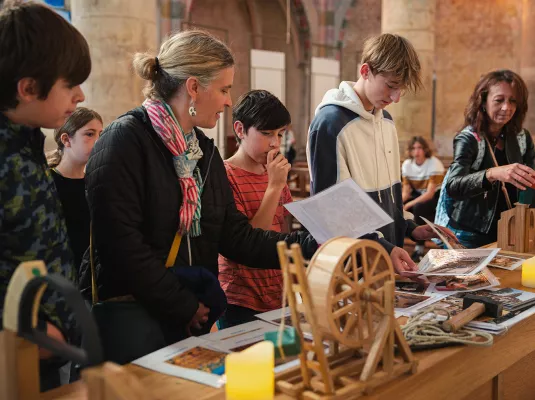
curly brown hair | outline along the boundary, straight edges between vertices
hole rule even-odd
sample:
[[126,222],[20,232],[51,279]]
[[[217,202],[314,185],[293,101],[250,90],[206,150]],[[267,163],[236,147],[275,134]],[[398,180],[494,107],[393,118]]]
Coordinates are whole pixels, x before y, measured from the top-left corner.
[[424,137],[420,136],[413,136],[409,141],[407,146],[406,153],[406,157],[412,159],[411,153],[412,147],[413,147],[415,143],[419,143],[422,147],[424,151],[425,155],[426,158],[430,158],[433,154],[433,152],[429,145]]
[[488,94],[491,87],[501,82],[505,82],[509,83],[515,92],[516,102],[517,106],[514,114],[510,121],[506,123],[503,129],[506,135],[514,134],[515,135],[520,132],[528,109],[528,90],[525,83],[521,77],[513,71],[507,70],[494,70],[482,76],[476,85],[465,110],[465,121],[464,126],[470,125],[478,134],[487,134],[489,127],[489,118],[485,108]]

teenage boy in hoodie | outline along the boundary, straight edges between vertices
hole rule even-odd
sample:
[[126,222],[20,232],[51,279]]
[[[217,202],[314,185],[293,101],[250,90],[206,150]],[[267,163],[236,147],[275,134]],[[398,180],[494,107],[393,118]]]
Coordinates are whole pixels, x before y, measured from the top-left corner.
[[408,236],[416,240],[426,240],[436,236],[427,225],[419,227],[410,219],[404,217],[400,171],[400,159],[397,133],[392,116],[383,109],[392,102],[397,103],[405,90],[416,92],[421,86],[421,68],[417,53],[409,41],[401,36],[387,33],[366,40],[361,61],[360,76],[357,82],[341,82],[339,88],[329,90],[318,107],[308,133],[307,156],[311,177],[311,194],[317,193],[350,177],[364,190],[393,218],[394,222],[380,229],[382,236],[379,241],[390,254],[394,268],[399,273],[416,269],[416,265],[403,247],[404,236]]

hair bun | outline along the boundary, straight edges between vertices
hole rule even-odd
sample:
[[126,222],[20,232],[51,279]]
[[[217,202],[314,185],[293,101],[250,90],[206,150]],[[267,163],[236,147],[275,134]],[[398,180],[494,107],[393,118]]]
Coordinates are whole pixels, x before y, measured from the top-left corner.
[[159,63],[156,57],[151,55],[147,53],[136,53],[133,60],[133,66],[135,71],[139,76],[145,80],[155,80],[159,67]]

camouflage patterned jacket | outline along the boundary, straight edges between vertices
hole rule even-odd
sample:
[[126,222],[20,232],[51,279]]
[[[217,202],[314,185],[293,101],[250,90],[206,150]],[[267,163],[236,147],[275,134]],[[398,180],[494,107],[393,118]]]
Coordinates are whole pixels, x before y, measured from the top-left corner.
[[[71,281],[75,280],[75,270],[73,266],[73,257],[68,243],[66,226],[63,216],[61,206],[54,182],[47,165],[44,153],[44,135],[40,130],[13,124],[0,112],[0,310],[3,314],[4,302],[8,283],[14,271],[20,262],[32,260],[43,260],[49,272],[60,273]],[[40,312],[40,322],[49,321],[60,328],[69,340],[74,338],[74,329],[73,316],[67,311],[63,301],[58,294],[46,291],[43,297]],[[2,320],[0,315],[0,329]]]

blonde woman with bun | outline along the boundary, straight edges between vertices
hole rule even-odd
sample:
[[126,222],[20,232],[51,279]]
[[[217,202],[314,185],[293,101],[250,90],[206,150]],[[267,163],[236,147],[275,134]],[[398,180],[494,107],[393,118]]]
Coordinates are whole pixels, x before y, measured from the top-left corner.
[[[108,317],[97,316],[106,357],[117,362],[125,363],[193,334],[206,333],[226,308],[226,300],[218,282],[218,253],[247,266],[269,269],[279,268],[275,243],[281,240],[301,243],[306,256],[311,256],[317,247],[310,235],[301,233],[282,234],[252,228],[246,216],[237,211],[222,159],[213,141],[204,135],[202,128],[213,128],[226,108],[232,105],[230,93],[234,78],[234,59],[227,45],[206,32],[193,30],[175,34],[163,43],[158,54],[136,54],[133,62],[136,73],[147,81],[144,104],[121,116],[107,127],[96,144],[86,169],[87,192],[93,227],[93,238],[98,259],[96,271],[99,299],[108,305]],[[82,272],[82,291],[90,294],[90,274],[86,265]],[[110,300],[121,300],[123,308]],[[171,250],[178,247],[176,258]]]

